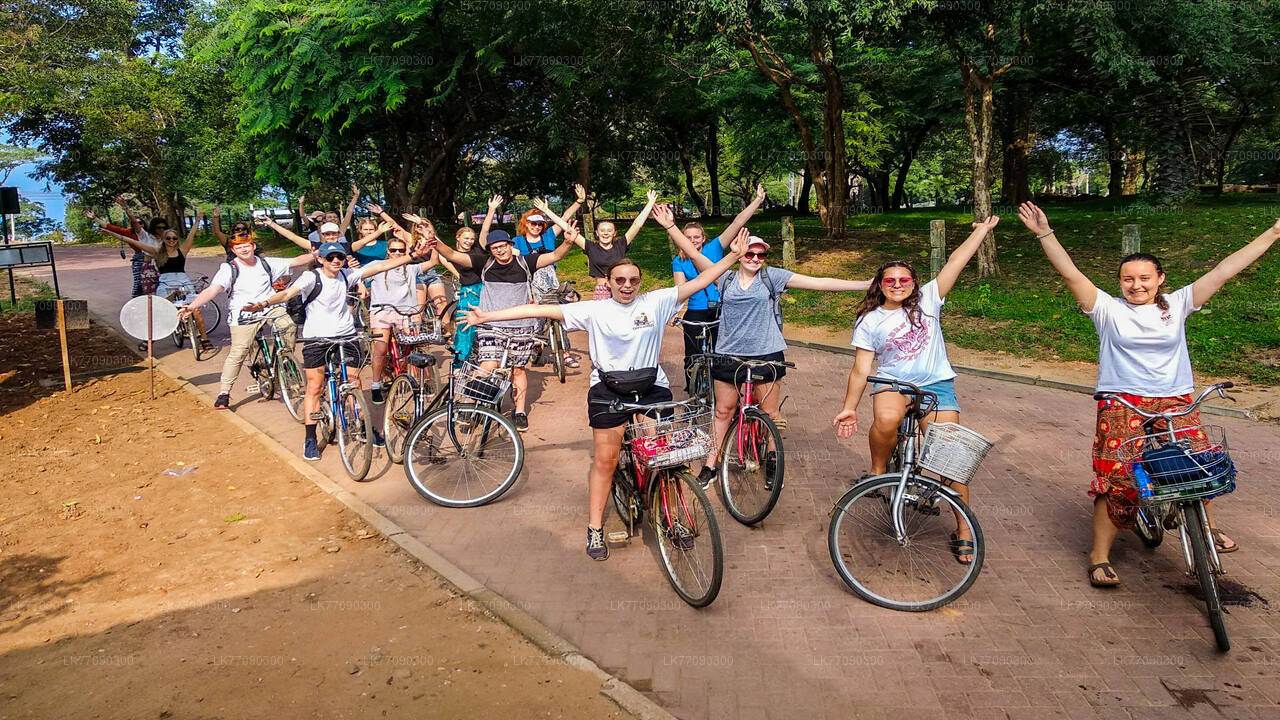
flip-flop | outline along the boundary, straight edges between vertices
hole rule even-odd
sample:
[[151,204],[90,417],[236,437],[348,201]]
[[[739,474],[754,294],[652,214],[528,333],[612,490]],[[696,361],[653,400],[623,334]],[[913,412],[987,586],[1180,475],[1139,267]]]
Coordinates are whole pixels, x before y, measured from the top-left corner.
[[580,364],[577,358],[568,354],[564,354],[564,363],[566,367],[571,368],[579,368]]
[[[1102,588],[1119,586],[1120,580],[1113,567],[1109,562],[1092,565],[1089,567],[1088,572],[1089,581],[1092,586]],[[1104,579],[1100,581],[1094,578],[1094,572],[1102,568]]]
[[1210,531],[1213,541],[1215,549],[1218,554],[1225,554],[1233,552],[1239,549],[1239,544],[1232,540],[1232,545],[1228,546],[1223,543],[1223,539],[1226,538],[1225,533],[1219,529],[1210,527]]
[[[972,565],[975,546],[974,542],[967,540],[959,540],[956,533],[952,533],[950,545],[957,562],[963,565]],[[966,561],[961,558],[962,555],[967,555],[971,558]]]

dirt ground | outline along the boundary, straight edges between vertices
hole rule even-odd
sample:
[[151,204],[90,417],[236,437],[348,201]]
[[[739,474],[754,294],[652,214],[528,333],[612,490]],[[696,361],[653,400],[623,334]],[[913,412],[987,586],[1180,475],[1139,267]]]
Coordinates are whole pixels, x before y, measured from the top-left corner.
[[[0,604],[0,718],[109,717],[125,718],[621,717],[625,714],[599,691],[599,680],[549,657],[385,539],[222,417],[158,373],[155,400],[149,398],[147,373],[135,367],[82,380],[71,393],[62,393],[56,332],[34,330],[30,312],[0,316]],[[73,334],[76,371],[114,367],[137,359],[105,332],[94,328]]]

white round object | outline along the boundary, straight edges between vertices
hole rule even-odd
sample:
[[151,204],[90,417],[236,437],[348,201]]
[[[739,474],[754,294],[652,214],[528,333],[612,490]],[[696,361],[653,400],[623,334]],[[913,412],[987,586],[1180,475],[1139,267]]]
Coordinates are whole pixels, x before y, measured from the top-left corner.
[[119,318],[123,330],[131,336],[140,340],[147,340],[147,303],[151,302],[151,340],[161,339],[170,335],[178,326],[177,309],[169,300],[151,295],[144,295],[132,299],[122,306]]

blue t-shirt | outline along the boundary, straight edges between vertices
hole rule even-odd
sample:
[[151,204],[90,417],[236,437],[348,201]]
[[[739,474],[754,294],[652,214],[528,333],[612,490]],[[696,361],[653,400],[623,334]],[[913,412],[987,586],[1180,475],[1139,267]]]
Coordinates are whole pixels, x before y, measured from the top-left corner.
[[387,258],[387,246],[388,242],[385,238],[381,238],[367,245],[354,253],[357,258],[362,264],[366,264]]
[[542,232],[541,242],[536,244],[541,246],[536,248],[531,248],[525,235],[520,235],[514,238],[514,245],[521,255],[528,255],[532,252],[550,252],[556,249],[557,243],[557,236],[552,228],[548,227]]
[[[719,293],[715,283],[689,297],[687,309],[692,310],[707,310],[710,302],[719,302]],[[686,281],[694,279],[699,273],[692,259],[683,259],[677,256],[672,260],[672,273],[681,272],[685,275]],[[724,256],[724,251],[719,236],[701,246],[701,254],[713,263],[720,261]]]

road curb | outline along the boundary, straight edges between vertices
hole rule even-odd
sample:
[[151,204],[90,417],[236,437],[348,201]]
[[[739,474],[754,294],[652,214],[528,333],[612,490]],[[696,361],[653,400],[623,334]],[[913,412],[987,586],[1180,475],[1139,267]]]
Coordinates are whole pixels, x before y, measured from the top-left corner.
[[[952,364],[953,369],[957,372],[1002,381],[1043,387],[1091,395],[1095,394],[1095,387],[1054,380],[1038,376],[1023,375],[1005,371]],[[1256,422],[1271,422],[1257,417],[1247,409],[1207,405],[1201,405],[1201,413],[1250,420]],[[786,338],[787,345],[851,356],[856,353],[853,348],[791,339]]]
[[[620,678],[605,671],[569,641],[438,553],[370,505],[343,488],[251,423],[229,411],[217,413],[233,425],[254,437],[269,451],[322,490],[366,521],[385,537],[449,583],[540,649],[571,667],[588,672],[600,681],[599,692],[628,713],[643,720],[676,720],[674,716]],[[213,399],[185,379],[175,375],[157,362],[156,369],[205,404],[212,407]],[[125,347],[145,360],[145,354],[136,349],[135,342],[121,335],[113,326],[91,311],[90,315],[97,324],[121,340]]]

